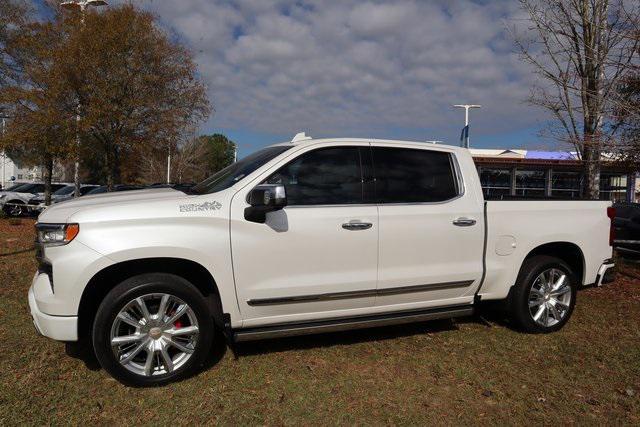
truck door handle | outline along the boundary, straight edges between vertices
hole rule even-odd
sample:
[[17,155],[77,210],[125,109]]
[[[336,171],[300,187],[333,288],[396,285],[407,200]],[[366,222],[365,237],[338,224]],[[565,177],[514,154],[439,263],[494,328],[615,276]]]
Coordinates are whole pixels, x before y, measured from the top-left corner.
[[354,231],[362,230],[366,230],[372,227],[372,223],[354,221],[352,222],[344,223],[342,224],[342,228],[347,230]]
[[474,219],[467,218],[461,217],[462,218],[458,218],[453,221],[453,225],[459,226],[462,227],[466,227],[475,225],[477,221]]

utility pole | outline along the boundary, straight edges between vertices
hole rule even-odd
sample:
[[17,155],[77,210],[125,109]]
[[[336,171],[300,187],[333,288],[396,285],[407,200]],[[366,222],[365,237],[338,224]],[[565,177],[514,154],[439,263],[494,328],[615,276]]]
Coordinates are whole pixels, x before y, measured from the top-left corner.
[[[80,10],[81,25],[84,25],[84,17],[86,8],[90,6],[99,7],[109,5],[105,0],[75,0],[73,1],[65,1],[61,2],[60,6],[68,10]],[[74,197],[80,197],[79,162],[80,135],[81,107],[79,100],[76,109],[77,110],[76,119],[76,146],[78,150],[76,154],[74,174],[74,182],[75,186]]]
[[469,104],[457,104],[452,107],[459,108],[465,108],[465,126],[461,135],[461,142],[463,147],[469,149],[469,108],[481,108],[481,105]]
[[[5,190],[5,179],[6,169],[5,171],[6,163],[6,154],[4,150],[2,152],[2,169],[1,186],[2,190]],[[10,117],[3,115],[0,116],[0,117],[2,121],[2,136],[4,137],[6,129],[6,120]]]
[[170,177],[171,157],[171,151],[170,146],[168,150],[167,165],[167,184],[171,184]]

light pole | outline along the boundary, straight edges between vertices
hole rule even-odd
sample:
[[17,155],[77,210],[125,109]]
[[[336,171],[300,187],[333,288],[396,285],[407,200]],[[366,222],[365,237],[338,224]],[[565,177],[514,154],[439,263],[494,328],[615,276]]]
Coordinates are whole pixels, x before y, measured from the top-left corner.
[[[2,169],[1,186],[2,190],[5,190],[5,178],[6,170],[5,172],[6,160],[6,155],[4,149],[2,152]],[[6,126],[6,121],[9,117],[3,114],[4,115],[0,115],[0,119],[2,120],[2,135],[4,138],[5,134]]]
[[171,159],[171,148],[170,145],[168,149],[167,164],[167,184],[170,184],[171,182],[170,177]]
[[[61,2],[60,6],[68,10],[80,10],[81,25],[84,25],[84,16],[86,8],[90,6],[99,7],[109,5],[105,0],[77,0],[75,1],[65,1]],[[80,197],[79,161],[80,135],[79,127],[81,119],[81,106],[78,100],[76,119],[76,146],[78,150],[76,156],[74,174],[74,182],[75,186],[74,197]]]
[[452,107],[459,108],[465,108],[465,126],[462,133],[461,137],[462,147],[469,149],[469,108],[481,108],[481,105],[469,104],[457,104]]

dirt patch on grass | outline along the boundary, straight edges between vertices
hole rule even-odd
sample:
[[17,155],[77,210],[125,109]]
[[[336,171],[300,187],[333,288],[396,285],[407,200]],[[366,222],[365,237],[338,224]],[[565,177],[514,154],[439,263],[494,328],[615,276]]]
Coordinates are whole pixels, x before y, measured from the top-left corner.
[[[515,332],[499,316],[485,324],[472,319],[430,322],[405,326],[250,343],[239,346],[237,359],[227,350],[218,364],[187,380],[160,389],[133,389],[122,386],[93,364],[65,354],[65,346],[37,335],[31,323],[25,296],[35,267],[33,250],[0,258],[0,338],[0,424],[213,424],[321,425],[326,424],[558,424],[640,424],[640,281],[623,274],[612,285],[580,291],[574,317],[562,331],[547,335],[528,335]],[[11,227],[0,220],[0,238],[3,254],[10,248],[27,248],[33,241],[33,222]]]

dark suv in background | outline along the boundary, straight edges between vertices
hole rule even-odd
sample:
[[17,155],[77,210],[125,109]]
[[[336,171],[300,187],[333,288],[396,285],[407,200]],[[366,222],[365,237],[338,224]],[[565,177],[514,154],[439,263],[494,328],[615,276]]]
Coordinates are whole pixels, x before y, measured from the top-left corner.
[[616,203],[614,206],[616,211],[616,215],[614,220],[615,238],[614,242],[615,248],[619,254],[627,258],[640,259],[640,204],[636,203]]

